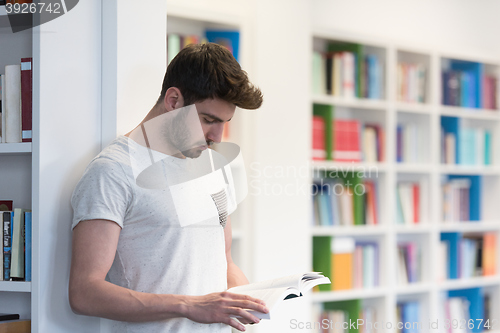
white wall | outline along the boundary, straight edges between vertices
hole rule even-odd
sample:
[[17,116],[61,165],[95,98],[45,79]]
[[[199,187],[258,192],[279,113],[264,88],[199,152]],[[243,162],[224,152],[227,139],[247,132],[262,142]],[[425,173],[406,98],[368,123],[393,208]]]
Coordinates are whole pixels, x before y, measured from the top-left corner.
[[34,56],[33,75],[34,86],[33,107],[41,113],[34,112],[34,140],[33,157],[38,163],[34,165],[33,196],[34,219],[33,224],[33,279],[32,288],[34,295],[32,317],[34,321],[32,332],[36,333],[99,332],[99,319],[74,315],[70,309],[68,297],[68,287],[71,250],[71,225],[73,214],[70,204],[71,195],[88,162],[100,151],[101,128],[101,0],[82,1],[73,9],[66,14],[35,29],[33,52]]
[[500,57],[500,38],[497,32],[500,31],[500,21],[498,17],[500,10],[500,1],[492,0],[471,1],[467,0],[370,0],[312,0],[312,22],[316,25],[347,32],[360,34],[369,37],[381,38],[389,42],[397,42],[406,45],[416,44],[420,46],[464,54],[494,54]]
[[142,2],[140,6],[135,0],[105,0],[103,4],[103,147],[120,134],[124,134],[130,131],[138,125],[154,105],[160,94],[166,67],[166,0],[153,0]]

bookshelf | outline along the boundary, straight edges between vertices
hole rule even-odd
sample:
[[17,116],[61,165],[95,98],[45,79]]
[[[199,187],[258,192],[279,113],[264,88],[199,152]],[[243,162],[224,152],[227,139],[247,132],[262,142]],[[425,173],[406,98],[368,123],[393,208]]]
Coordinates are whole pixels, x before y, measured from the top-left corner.
[[[22,208],[33,209],[32,196],[32,179],[36,177],[33,173],[35,160],[32,156],[37,148],[36,143],[0,143],[0,172],[2,176],[0,182],[0,199],[5,200],[13,200],[13,208]],[[21,58],[33,56],[32,46],[34,37],[31,32],[24,31],[15,34],[11,32],[4,5],[0,7],[0,40],[2,44],[2,53],[0,57],[0,73],[5,74],[5,65],[17,65],[21,63]],[[16,281],[0,281],[0,312],[7,313],[18,313],[21,319],[27,319],[32,318],[32,300],[34,296],[32,292],[32,282]]]
[[[395,323],[398,319],[396,308],[398,304],[410,304],[418,307],[418,320],[424,323],[435,319],[443,304],[443,299],[478,288],[482,298],[489,297],[489,314],[497,313],[500,305],[499,252],[500,218],[494,200],[500,187],[496,148],[500,134],[500,115],[498,104],[494,106],[483,94],[469,92],[469,96],[454,97],[466,104],[452,105],[442,98],[450,98],[443,88],[445,77],[442,73],[450,70],[468,72],[464,77],[465,90],[485,76],[499,77],[500,62],[492,58],[471,56],[466,54],[448,54],[438,50],[410,47],[349,35],[348,39],[338,32],[312,28],[312,72],[311,114],[325,117],[326,133],[335,131],[335,125],[329,125],[330,119],[350,119],[359,122],[360,149],[363,149],[363,124],[376,123],[385,131],[384,158],[377,162],[363,162],[363,156],[356,162],[335,161],[336,142],[331,145],[333,160],[315,160],[310,163],[313,183],[325,178],[328,170],[373,171],[360,177],[366,180],[371,178],[376,184],[378,200],[378,225],[331,225],[319,223],[317,215],[321,216],[313,201],[310,234],[314,244],[319,239],[349,237],[358,242],[369,240],[377,243],[379,248],[378,276],[379,284],[371,288],[352,287],[346,290],[329,290],[313,293],[312,302],[317,309],[335,307],[335,302],[359,300],[361,308],[376,305],[376,320]],[[438,254],[441,233],[457,233],[474,239],[491,233],[495,235],[497,244],[494,253],[495,275],[440,280],[436,268],[440,263]],[[443,221],[443,182],[455,178],[469,178],[474,185],[477,178],[479,185],[469,189],[468,204],[477,206],[470,209],[470,217],[462,221]],[[458,160],[450,164],[441,160],[447,146],[440,145],[442,117],[452,117],[458,124],[456,131],[475,131],[476,144],[465,141],[463,134],[457,134],[461,141],[459,154],[466,155],[471,161]],[[355,95],[348,97],[336,94],[335,52],[354,52],[356,61],[355,74]],[[417,251],[418,267],[418,278],[410,283],[398,280],[400,258],[406,258],[407,252],[400,252],[397,246],[411,243],[415,246],[409,251]],[[379,74],[373,75],[378,81],[378,98],[367,98],[367,94],[356,89],[369,89],[364,84],[371,84],[369,60],[365,60],[369,54],[377,56],[380,65]],[[398,205],[405,191],[413,196],[413,210],[405,216],[419,216],[414,223],[398,223]],[[319,68],[328,74],[333,67],[332,83],[328,83],[327,74],[319,74],[317,61],[318,53],[323,54],[324,67]],[[490,155],[471,156],[463,145],[472,145],[472,149],[478,147]],[[311,255],[314,259],[321,252],[326,258],[332,256],[330,249],[318,251],[319,245],[315,245]],[[325,83],[324,91],[318,90],[318,80]],[[327,109],[328,117],[324,116],[318,109]],[[352,70],[342,67],[341,76]],[[334,141],[335,133],[324,135]],[[484,140],[484,132],[489,132],[491,137]],[[328,65],[328,57],[333,57],[333,65]],[[421,332],[430,332],[425,324]],[[313,259],[313,265],[320,265],[318,260]],[[397,190],[399,183],[407,185]],[[336,209],[332,202],[328,209]],[[333,255],[332,266],[337,261]],[[359,78],[360,73],[367,77]]]

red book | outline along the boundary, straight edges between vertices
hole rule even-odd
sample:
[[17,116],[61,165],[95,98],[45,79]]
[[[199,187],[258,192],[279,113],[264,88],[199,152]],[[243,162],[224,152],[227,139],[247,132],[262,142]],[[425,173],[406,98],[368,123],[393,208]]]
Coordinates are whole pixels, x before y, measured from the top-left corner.
[[360,136],[360,123],[355,120],[334,120],[334,150],[333,159],[337,161],[353,162],[357,162],[361,161]]
[[0,200],[0,211],[13,211],[13,201],[11,200]]
[[419,195],[419,186],[418,184],[414,184],[413,187],[413,204],[414,212],[413,217],[414,215],[414,221],[412,221],[416,224],[419,223],[420,219],[420,207],[419,202],[420,204]]
[[21,58],[21,109],[22,133],[22,142],[32,142],[32,58]]
[[313,157],[312,155],[313,160],[325,160],[326,156],[325,143],[325,122],[323,117],[319,116],[313,116],[312,127],[312,133]]
[[371,181],[366,181],[364,185],[366,190],[366,224],[369,225],[376,225],[378,224],[377,211],[377,204],[376,197],[375,184]]

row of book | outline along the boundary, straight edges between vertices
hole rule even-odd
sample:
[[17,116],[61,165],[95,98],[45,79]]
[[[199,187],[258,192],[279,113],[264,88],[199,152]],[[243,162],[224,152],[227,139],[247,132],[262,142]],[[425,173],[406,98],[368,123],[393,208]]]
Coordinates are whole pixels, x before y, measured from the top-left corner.
[[441,116],[441,151],[442,149],[441,159],[442,163],[466,165],[491,165],[492,161],[492,135],[490,130],[479,127],[472,128],[464,126],[460,118],[447,116]]
[[405,124],[398,124],[396,132],[396,161],[400,163],[420,163],[423,159],[423,151],[424,147],[422,143],[423,139],[422,131],[420,127],[412,123]]
[[396,307],[396,316],[397,324],[395,328],[397,333],[417,333],[421,332],[423,327],[422,322],[420,316],[420,306],[419,302],[415,301],[408,301],[406,302],[399,302]]
[[447,70],[442,73],[442,105],[457,106],[471,108],[497,109],[498,105],[497,86],[497,78],[491,75],[482,75],[473,70]]
[[426,98],[426,90],[427,74],[426,67],[422,64],[397,63],[397,97],[398,101],[413,103],[424,103]]
[[441,239],[438,256],[439,266],[438,276],[440,280],[451,279],[464,279],[479,276],[488,276],[495,275],[497,270],[496,265],[496,244],[497,242],[495,233],[488,232],[481,235],[466,235],[456,232],[441,233]]
[[321,285],[316,289],[320,291],[340,290],[366,288],[372,288],[379,285],[379,247],[377,242],[373,241],[357,241],[351,237],[337,237],[319,236],[313,238],[313,270],[322,272],[332,280],[331,285]]
[[380,331],[380,321],[378,317],[376,308],[372,306],[365,306],[360,309],[359,312],[354,314],[355,309],[353,309],[352,305],[344,306],[344,304],[335,304],[331,307],[326,306],[327,309],[321,309],[316,315],[317,319],[315,327],[311,327],[313,332],[330,333],[347,333],[351,331],[353,325],[349,324],[355,322],[358,333],[376,333]]
[[318,94],[326,94],[346,98],[358,98],[381,99],[383,96],[383,65],[377,55],[373,54],[364,55],[358,52],[340,51],[335,51],[323,52],[313,51],[313,93]]
[[369,225],[378,225],[378,194],[376,183],[372,181],[363,181],[356,179],[325,179],[320,182],[313,183],[313,224],[317,226],[328,226]]
[[403,242],[398,244],[397,261],[397,276],[398,284],[403,285],[410,283],[415,283],[421,281],[421,255],[420,248],[417,242],[411,241],[409,242]]
[[4,74],[0,75],[0,111],[1,115],[0,120],[0,133],[1,143],[7,143],[32,142],[32,58],[21,58],[21,65],[6,65]]
[[2,223],[2,255],[0,258],[0,281],[31,281],[31,261],[32,255],[31,250],[32,228],[31,230],[32,220],[31,211],[24,209],[12,209],[11,205],[9,211],[0,211]]
[[454,290],[449,291],[447,297],[440,303],[440,323],[439,328],[444,329],[449,332],[456,333],[479,333],[484,331],[497,329],[497,320],[491,310],[491,297],[481,288],[473,288]]
[[420,187],[419,183],[411,182],[399,182],[397,185],[397,189],[396,193],[397,197],[397,224],[402,224],[411,225],[416,224],[420,222]]
[[471,181],[467,178],[459,178],[457,179],[451,179],[442,185],[442,196],[443,218],[443,222],[470,221],[470,193]]
[[[379,162],[384,160],[384,148],[385,134],[383,129],[380,125],[367,123],[363,124],[357,120],[347,120],[335,119],[328,128],[324,116],[314,115],[312,124],[313,128],[312,134],[313,154],[313,160],[324,160],[332,157],[333,160],[343,162]],[[327,154],[330,147],[332,150],[331,154]],[[331,142],[327,142],[328,138],[331,138]]]
[[210,42],[219,44],[227,48],[232,53],[237,61],[239,58],[239,31],[221,30],[206,30],[204,35],[185,35],[173,33],[167,35],[167,54],[168,64],[186,45]]
[[443,129],[441,131],[441,144],[442,150],[441,159],[441,163],[446,164],[475,165],[492,165],[492,136],[490,131],[483,128],[460,128],[458,132],[459,133],[447,132]]

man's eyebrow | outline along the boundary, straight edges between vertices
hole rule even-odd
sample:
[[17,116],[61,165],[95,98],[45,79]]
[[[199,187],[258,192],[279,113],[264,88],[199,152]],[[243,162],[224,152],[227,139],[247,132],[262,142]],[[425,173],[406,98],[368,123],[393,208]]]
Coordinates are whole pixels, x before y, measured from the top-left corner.
[[[216,116],[213,115],[208,113],[201,112],[200,114],[203,115],[207,116],[213,119],[218,122],[225,122],[225,121]],[[226,120],[229,121],[233,118],[228,119],[230,120]]]

